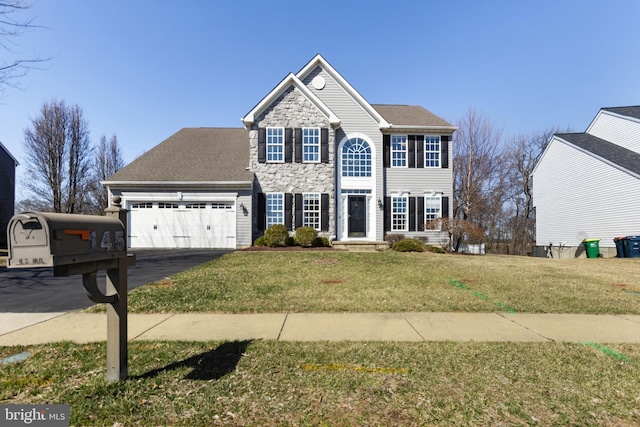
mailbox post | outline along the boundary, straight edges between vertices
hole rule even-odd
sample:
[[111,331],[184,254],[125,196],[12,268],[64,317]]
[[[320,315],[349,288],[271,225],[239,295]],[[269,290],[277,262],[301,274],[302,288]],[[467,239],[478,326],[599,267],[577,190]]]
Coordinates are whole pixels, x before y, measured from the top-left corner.
[[[67,276],[81,274],[83,285],[90,299],[95,303],[107,303],[107,381],[111,382],[125,379],[128,375],[127,296],[128,285],[127,268],[135,264],[135,255],[127,255],[127,211],[121,207],[121,197],[115,196],[111,207],[107,208],[104,216],[66,214],[39,212],[25,212],[12,216],[8,226],[8,249],[7,268],[53,267],[54,276]],[[101,292],[97,284],[97,272],[101,270],[106,270],[106,293]]]

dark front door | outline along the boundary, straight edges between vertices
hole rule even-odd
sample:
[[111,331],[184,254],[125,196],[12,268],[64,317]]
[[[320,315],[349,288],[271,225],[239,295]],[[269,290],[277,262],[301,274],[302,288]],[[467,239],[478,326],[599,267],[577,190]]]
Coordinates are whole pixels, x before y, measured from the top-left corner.
[[348,227],[349,227],[348,234],[349,237],[366,237],[366,196],[357,196],[353,195],[348,197],[348,212],[349,216]]

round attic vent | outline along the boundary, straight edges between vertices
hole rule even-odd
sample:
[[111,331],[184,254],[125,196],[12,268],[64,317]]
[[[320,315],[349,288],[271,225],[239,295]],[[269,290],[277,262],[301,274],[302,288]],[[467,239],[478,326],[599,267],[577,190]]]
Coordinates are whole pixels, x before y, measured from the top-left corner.
[[312,84],[314,88],[318,90],[322,90],[325,86],[325,80],[324,78],[320,76],[317,76],[312,80]]

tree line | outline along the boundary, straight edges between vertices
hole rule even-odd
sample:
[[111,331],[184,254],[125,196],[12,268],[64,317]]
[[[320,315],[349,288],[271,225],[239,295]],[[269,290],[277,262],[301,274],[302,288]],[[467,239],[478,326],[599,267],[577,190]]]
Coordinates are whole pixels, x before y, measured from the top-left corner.
[[115,135],[108,139],[103,135],[95,145],[91,142],[88,124],[81,108],[76,105],[68,105],[63,101],[53,100],[43,104],[37,117],[31,120],[31,124],[24,132],[24,144],[25,166],[28,172],[28,177],[23,184],[26,192],[22,200],[18,202],[18,210],[51,211],[61,213],[92,214],[101,214],[108,205],[108,192],[100,183],[124,166],[121,150]]
[[520,135],[505,138],[502,131],[487,117],[473,110],[469,110],[457,123],[458,129],[454,137],[453,176],[453,213],[452,218],[430,225],[448,231],[450,239],[447,243],[456,252],[463,243],[484,243],[486,252],[523,255],[528,254],[535,243],[535,211],[533,203],[531,175],[537,162],[553,135],[560,132],[560,128],[552,128],[527,135]]

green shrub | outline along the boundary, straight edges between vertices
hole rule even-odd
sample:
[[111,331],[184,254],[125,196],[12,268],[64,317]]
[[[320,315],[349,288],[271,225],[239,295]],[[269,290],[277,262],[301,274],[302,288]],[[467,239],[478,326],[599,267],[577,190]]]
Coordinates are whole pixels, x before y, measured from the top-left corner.
[[428,252],[435,253],[444,254],[447,252],[443,248],[439,246],[427,245],[426,244],[425,250]]
[[317,237],[317,232],[314,228],[310,227],[298,227],[295,232],[295,239],[297,243],[301,246],[306,247],[311,247],[314,243]]
[[415,239],[407,238],[409,239],[404,239],[393,244],[392,248],[394,251],[405,252],[421,252],[425,251],[424,244],[419,241]]
[[289,234],[287,229],[285,225],[281,224],[276,224],[268,227],[264,235],[266,245],[270,247],[284,247],[289,245]]
[[331,244],[328,238],[324,236],[322,236],[316,238],[314,244],[315,247],[331,247]]
[[262,236],[258,238],[254,241],[254,246],[267,246],[266,238],[263,236]]

